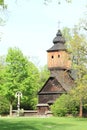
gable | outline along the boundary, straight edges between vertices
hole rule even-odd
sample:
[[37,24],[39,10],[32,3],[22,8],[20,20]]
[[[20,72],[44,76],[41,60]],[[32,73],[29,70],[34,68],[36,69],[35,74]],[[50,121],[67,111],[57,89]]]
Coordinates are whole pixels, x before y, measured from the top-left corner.
[[50,77],[47,81],[39,92],[38,94],[45,93],[61,93],[65,92],[65,90],[58,81],[55,77]]
[[[58,72],[57,70],[57,76],[56,77],[59,81],[63,87],[67,92],[71,90],[72,89],[74,85],[74,81],[70,75],[68,71],[62,71]],[[59,75],[59,76],[58,77],[58,75]]]

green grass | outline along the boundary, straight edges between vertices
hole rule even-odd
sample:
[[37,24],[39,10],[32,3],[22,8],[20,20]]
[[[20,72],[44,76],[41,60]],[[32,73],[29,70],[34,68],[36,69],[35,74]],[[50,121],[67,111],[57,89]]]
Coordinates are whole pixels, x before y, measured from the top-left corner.
[[65,118],[59,117],[61,118],[57,117],[43,118],[38,118],[26,117],[22,118],[24,117],[17,117],[19,118],[15,117],[14,118],[6,117],[8,118],[1,117],[0,120],[0,130],[87,130],[87,118],[68,118],[70,117]]

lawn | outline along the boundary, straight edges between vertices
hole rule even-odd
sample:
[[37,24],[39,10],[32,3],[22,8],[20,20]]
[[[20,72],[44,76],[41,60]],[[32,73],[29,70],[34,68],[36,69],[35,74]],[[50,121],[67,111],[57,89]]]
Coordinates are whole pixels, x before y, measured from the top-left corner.
[[0,130],[87,130],[87,118],[71,118],[69,117],[65,118],[59,117],[61,118],[57,117],[43,118],[39,117],[40,118],[34,117],[36,118],[30,117],[17,117],[19,118],[15,117],[12,118],[8,117],[1,117],[0,120]]

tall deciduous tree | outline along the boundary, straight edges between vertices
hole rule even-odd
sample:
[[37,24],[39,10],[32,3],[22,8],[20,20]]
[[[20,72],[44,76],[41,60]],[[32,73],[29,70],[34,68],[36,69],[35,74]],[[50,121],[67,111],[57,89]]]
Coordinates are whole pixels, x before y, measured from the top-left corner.
[[[26,101],[31,102],[31,100],[29,100],[32,99],[33,101],[34,96],[32,96],[36,90],[37,86],[36,83],[35,85],[37,79],[39,79],[38,75],[39,75],[38,73],[37,75],[38,71],[35,67],[31,62],[29,62],[27,58],[23,56],[23,53],[17,48],[10,48],[8,51],[8,53],[6,59],[7,66],[6,67],[5,77],[5,81],[4,85],[6,98],[9,100],[10,106],[10,115],[12,115],[12,105],[15,99],[15,95],[17,91],[21,91],[23,93],[23,97],[25,97]],[[37,74],[36,76],[35,73]],[[30,97],[30,99],[28,98]]]
[[9,104],[4,94],[4,90],[3,85],[5,81],[4,79],[5,67],[6,65],[5,60],[5,56],[0,56],[0,114],[7,114],[9,109]]
[[25,79],[24,81],[23,79],[22,86],[26,86],[21,88],[25,89],[23,91],[23,93],[24,97],[23,95],[22,106],[26,109],[35,109],[36,108],[37,100],[37,94],[40,84],[39,85],[40,76],[39,72],[37,68],[32,62],[28,62],[28,69],[27,67],[28,71],[28,74],[26,78]]
[[87,93],[86,95],[87,91],[87,87],[86,83],[87,77],[87,65],[86,67],[87,63],[87,43],[85,37],[83,37],[80,33],[79,35],[78,30],[75,29],[74,32],[74,34],[70,42],[70,47],[69,51],[71,52],[72,56],[73,65],[73,69],[75,69],[77,74],[77,78],[75,82],[76,82],[76,87],[73,92],[74,92],[73,95],[75,96],[76,100],[79,100],[80,109],[79,114],[80,117],[82,117],[83,110],[82,112],[83,105],[83,101],[86,97],[87,99]]
[[47,80],[50,75],[50,71],[48,69],[46,64],[45,66],[41,67],[40,70],[40,84],[41,86],[40,87],[44,86],[43,85]]
[[0,5],[4,5],[4,0],[0,0]]
[[[73,68],[76,72],[76,74],[75,87],[71,91],[69,97],[70,95],[71,99],[79,104],[79,116],[82,117],[83,113],[83,106],[85,102],[87,105],[87,100],[86,102],[87,98],[87,45],[86,38],[80,34],[76,28],[73,29],[74,32],[73,33],[69,33],[69,29],[65,28],[63,31],[63,33],[65,36],[68,42],[67,41],[68,50],[71,54],[72,64],[72,70]],[[57,105],[58,106],[56,103],[53,107],[54,112],[58,112],[60,110],[57,110],[55,105]],[[59,106],[63,111],[64,110],[65,110],[65,107],[63,106],[62,108]],[[60,100],[57,102],[60,102],[60,104],[61,106],[61,104]],[[66,107],[68,107],[67,104],[66,105],[65,103]],[[64,111],[67,113],[69,111]],[[64,105],[64,103],[63,101],[63,104],[62,105]]]

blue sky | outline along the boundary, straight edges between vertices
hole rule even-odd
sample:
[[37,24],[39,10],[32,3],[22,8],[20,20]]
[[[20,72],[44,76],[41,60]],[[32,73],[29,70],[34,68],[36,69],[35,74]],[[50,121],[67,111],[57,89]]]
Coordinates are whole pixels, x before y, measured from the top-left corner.
[[[57,4],[57,0],[52,0],[54,1],[48,4],[49,5],[44,5],[44,0],[16,0],[7,0],[8,7],[8,11],[1,12],[0,15],[3,13],[3,18],[4,16],[7,20],[6,25],[1,27],[0,28],[0,29],[2,33],[2,39],[0,45],[0,55],[7,54],[7,51],[9,47],[18,47],[24,54],[26,56],[30,57],[30,59],[34,61],[34,63],[38,65],[39,67],[40,65],[42,66],[46,64],[47,62],[47,55],[46,50],[50,48],[53,44],[52,41],[56,34],[58,29],[58,21],[60,21],[61,22],[60,27],[61,30],[64,27],[68,27],[73,28],[74,25],[78,24],[80,18],[82,18],[86,9],[87,0],[72,0],[74,1],[70,4],[65,3],[67,2],[62,2],[61,6]],[[63,1],[65,0],[60,0]]]

